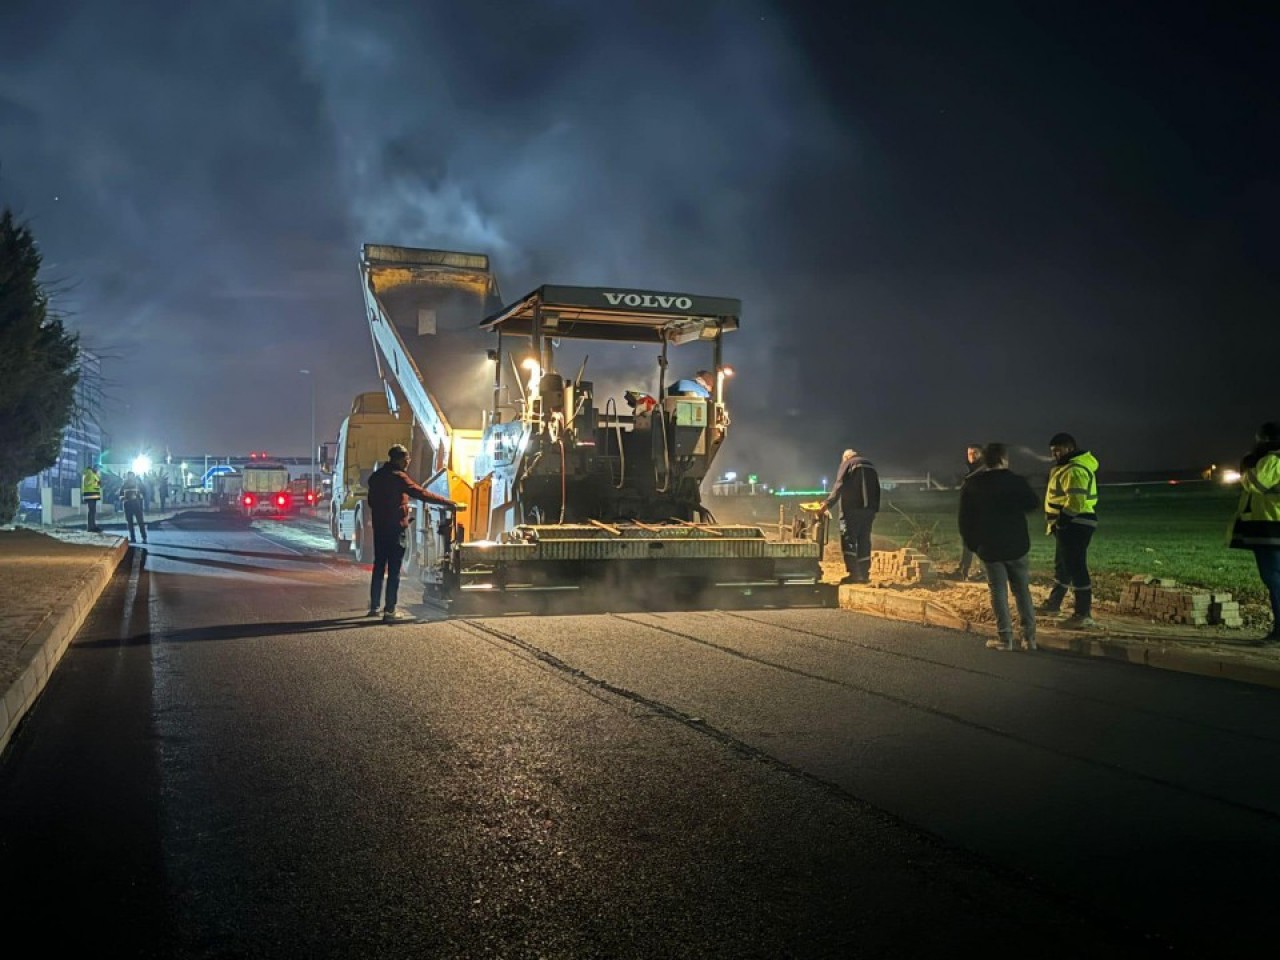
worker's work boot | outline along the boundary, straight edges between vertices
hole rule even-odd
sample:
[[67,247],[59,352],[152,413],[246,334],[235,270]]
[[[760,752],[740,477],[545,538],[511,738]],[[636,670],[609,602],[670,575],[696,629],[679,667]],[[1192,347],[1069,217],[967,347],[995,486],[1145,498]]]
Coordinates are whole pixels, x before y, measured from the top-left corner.
[[384,612],[382,617],[383,623],[402,623],[414,621],[416,618],[411,614],[391,609]]
[[1089,615],[1074,614],[1061,620],[1057,625],[1063,629],[1080,630],[1094,628],[1098,626],[1097,622]]
[[1041,604],[1037,605],[1035,609],[1037,614],[1059,614],[1066,595],[1066,589],[1063,585],[1055,583],[1047,599]]

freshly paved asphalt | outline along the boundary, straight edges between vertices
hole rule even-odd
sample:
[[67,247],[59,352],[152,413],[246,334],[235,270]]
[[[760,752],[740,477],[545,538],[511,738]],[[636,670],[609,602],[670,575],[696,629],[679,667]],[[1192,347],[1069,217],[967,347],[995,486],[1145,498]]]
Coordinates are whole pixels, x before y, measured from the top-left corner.
[[322,552],[304,528],[262,524],[261,533],[192,516],[162,526],[123,566],[0,763],[0,892],[15,940],[26,926],[46,950],[95,943],[121,955],[167,957],[783,957],[956,955],[1093,957],[1238,951],[1269,930],[1280,832],[1280,691],[1093,660],[989,654],[979,638],[828,610],[447,619],[387,627],[364,622],[365,572]]

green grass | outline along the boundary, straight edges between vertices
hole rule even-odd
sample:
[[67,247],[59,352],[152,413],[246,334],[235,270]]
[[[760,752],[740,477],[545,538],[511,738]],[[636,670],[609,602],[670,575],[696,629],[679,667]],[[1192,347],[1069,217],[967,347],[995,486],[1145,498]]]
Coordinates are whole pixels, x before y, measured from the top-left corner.
[[[1131,575],[1142,574],[1175,579],[1181,583],[1231,592],[1244,602],[1265,603],[1265,595],[1251,552],[1226,548],[1226,532],[1234,513],[1238,490],[1205,483],[1154,484],[1131,487],[1103,487],[1100,492],[1099,527],[1090,547],[1090,568],[1099,597],[1114,601]],[[887,491],[873,532],[903,545],[910,544],[924,550],[945,568],[959,560],[960,546],[956,522],[958,491],[914,491]],[[1030,516],[1032,574],[1043,581],[1052,578],[1053,538],[1044,535],[1043,518],[1037,513]]]

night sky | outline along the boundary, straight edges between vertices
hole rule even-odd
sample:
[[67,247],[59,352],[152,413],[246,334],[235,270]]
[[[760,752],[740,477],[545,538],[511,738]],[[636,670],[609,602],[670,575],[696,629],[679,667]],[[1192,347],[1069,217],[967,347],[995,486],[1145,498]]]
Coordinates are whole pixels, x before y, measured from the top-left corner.
[[[0,7],[0,198],[36,231],[57,305],[105,361],[108,395],[101,419],[114,447],[183,453],[307,453],[314,370],[319,439],[333,437],[354,393],[378,387],[356,270],[363,241],[488,252],[508,301],[543,283],[614,285],[738,297],[744,301],[743,330],[727,339],[734,430],[717,466],[797,485],[831,474],[843,448],[855,445],[890,474],[959,470],[965,443],[998,440],[1043,452],[1052,433],[1069,430],[1113,470],[1196,466],[1240,457],[1262,419],[1280,419],[1276,369],[1280,202],[1276,22],[1263,5],[1087,4],[595,2],[477,3],[229,0],[202,4],[6,0]],[[652,374],[652,351],[638,353],[639,382]]]

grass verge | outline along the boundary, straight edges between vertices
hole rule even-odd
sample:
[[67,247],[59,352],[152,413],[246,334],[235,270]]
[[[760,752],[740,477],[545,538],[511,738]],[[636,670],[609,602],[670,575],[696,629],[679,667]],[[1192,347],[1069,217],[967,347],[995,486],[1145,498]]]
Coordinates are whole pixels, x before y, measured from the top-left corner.
[[[1100,488],[1099,527],[1090,547],[1090,568],[1097,598],[1116,601],[1124,584],[1135,574],[1170,578],[1189,585],[1230,592],[1245,603],[1266,603],[1266,596],[1251,552],[1226,548],[1226,535],[1236,505],[1237,490],[1208,483],[1185,483]],[[886,491],[875,534],[923,550],[945,569],[959,561],[961,546],[956,524],[958,491]],[[1045,534],[1041,515],[1029,515],[1032,574],[1040,581],[1052,580],[1054,540]]]

